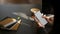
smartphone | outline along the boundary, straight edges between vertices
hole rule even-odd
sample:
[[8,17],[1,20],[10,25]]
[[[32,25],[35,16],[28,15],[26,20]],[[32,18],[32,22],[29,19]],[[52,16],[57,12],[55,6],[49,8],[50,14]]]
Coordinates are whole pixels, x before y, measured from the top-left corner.
[[35,12],[35,17],[37,17],[37,18],[41,23],[42,25],[46,25],[48,23],[45,18],[41,17],[43,16],[39,10],[36,14]]

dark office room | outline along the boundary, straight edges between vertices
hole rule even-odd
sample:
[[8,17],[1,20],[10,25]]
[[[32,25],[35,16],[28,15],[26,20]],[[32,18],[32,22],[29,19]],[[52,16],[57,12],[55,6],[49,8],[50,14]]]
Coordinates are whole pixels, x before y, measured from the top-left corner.
[[[54,8],[52,4],[51,0],[50,1],[46,0],[42,1],[44,0],[0,0],[0,34],[49,34],[52,30],[54,22]],[[42,2],[43,2],[43,3],[42,4]]]

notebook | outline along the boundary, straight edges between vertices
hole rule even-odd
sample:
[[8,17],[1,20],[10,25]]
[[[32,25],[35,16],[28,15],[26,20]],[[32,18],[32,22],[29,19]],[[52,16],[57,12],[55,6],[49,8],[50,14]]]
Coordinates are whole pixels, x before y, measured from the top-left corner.
[[21,19],[17,21],[17,23],[12,26],[9,30],[17,30],[21,22]]
[[16,22],[16,19],[12,18],[7,18],[1,21],[0,22],[0,26],[2,27],[6,27]]

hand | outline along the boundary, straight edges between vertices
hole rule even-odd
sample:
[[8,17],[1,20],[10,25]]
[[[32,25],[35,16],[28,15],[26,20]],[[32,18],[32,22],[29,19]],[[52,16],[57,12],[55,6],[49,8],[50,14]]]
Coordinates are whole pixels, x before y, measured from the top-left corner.
[[[43,15],[42,17],[46,19],[48,22],[49,23],[53,25],[54,19],[54,17],[47,18],[48,16]],[[34,16],[32,16],[39,26],[40,27],[46,28],[45,27],[45,26],[41,24],[39,20]]]
[[40,27],[46,28],[45,27],[45,26],[41,24],[39,20],[34,16],[32,16],[32,17],[38,25]]
[[48,23],[53,24],[54,20],[54,17],[52,17],[48,18],[50,17],[45,15],[41,17],[45,18],[48,22]]

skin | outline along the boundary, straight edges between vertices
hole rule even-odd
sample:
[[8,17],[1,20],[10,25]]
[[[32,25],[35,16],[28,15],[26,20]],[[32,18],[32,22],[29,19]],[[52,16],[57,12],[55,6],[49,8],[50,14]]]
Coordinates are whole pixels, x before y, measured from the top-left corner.
[[[48,22],[49,23],[52,25],[53,25],[54,19],[54,17],[46,18],[49,16],[44,16],[43,14],[42,18],[45,18]],[[39,26],[40,27],[46,28],[45,27],[45,26],[41,24],[39,20],[34,16],[31,17],[34,18],[34,19],[37,23]],[[31,12],[35,14],[36,12],[41,11],[37,8],[33,8],[32,7]]]
[[[54,17],[47,18],[47,16],[42,16],[42,18],[45,18],[48,22],[49,23],[52,25],[53,25],[54,19]],[[34,16],[32,16],[32,17],[38,25],[40,27],[46,28],[45,27],[45,26],[41,24],[41,22]]]
[[41,16],[44,18],[48,21],[48,24],[49,22],[52,26],[53,25],[54,19],[54,17],[46,18],[49,16]]

